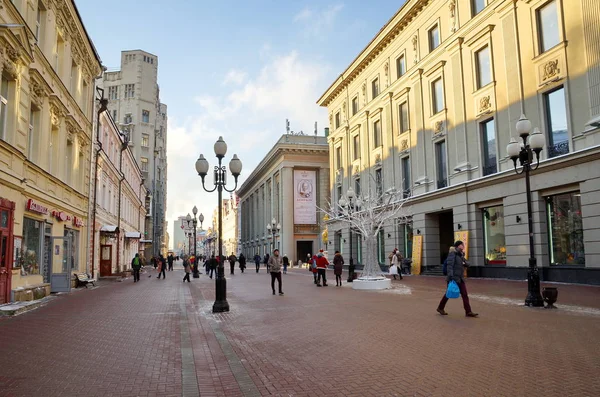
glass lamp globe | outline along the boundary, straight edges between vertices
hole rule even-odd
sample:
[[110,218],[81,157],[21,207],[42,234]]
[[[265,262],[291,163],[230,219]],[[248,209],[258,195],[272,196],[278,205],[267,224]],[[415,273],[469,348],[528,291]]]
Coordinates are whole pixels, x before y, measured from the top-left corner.
[[346,199],[343,197],[342,196],[339,200],[339,205],[343,207],[346,207],[347,203]]
[[507,146],[507,152],[508,156],[512,159],[515,159],[519,157],[519,154],[521,149],[521,145],[516,140],[513,136]]
[[355,193],[352,187],[350,187],[347,192],[347,197],[350,199],[354,198],[356,194]]
[[190,214],[188,213],[186,217],[186,219],[189,223],[191,220],[192,219]]
[[199,219],[201,223],[205,220],[203,219],[205,219],[203,214],[202,213],[199,215]]
[[240,159],[238,158],[237,154],[234,154],[229,164],[229,168],[231,172],[234,176],[238,176],[241,174],[242,168],[242,163]]
[[196,215],[198,211],[197,207],[195,206],[194,206],[192,211],[194,215]]
[[545,143],[545,138],[538,128],[535,128],[533,132],[529,138],[529,143],[532,150],[541,150],[543,147]]
[[208,161],[204,158],[203,154],[200,154],[199,158],[198,159],[195,164],[196,171],[197,171],[200,176],[204,176],[208,173],[209,165]]
[[227,151],[227,145],[223,139],[221,135],[214,145],[214,151],[217,157],[224,157]]
[[532,127],[530,120],[524,115],[522,115],[519,120],[516,124],[516,129],[518,134],[522,137],[526,137],[530,134]]

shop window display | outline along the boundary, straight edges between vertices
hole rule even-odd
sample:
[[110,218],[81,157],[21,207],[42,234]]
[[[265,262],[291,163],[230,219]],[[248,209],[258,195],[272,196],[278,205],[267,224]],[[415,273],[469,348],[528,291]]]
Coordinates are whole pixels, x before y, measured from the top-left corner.
[[550,261],[552,265],[585,265],[585,256],[581,207],[581,198],[579,193],[568,193],[559,195],[546,197],[548,221]]
[[40,274],[41,252],[41,239],[43,235],[43,223],[29,218],[24,218],[23,225],[23,237],[21,257],[20,266],[21,264],[22,269],[21,271],[23,275],[33,275]]
[[483,208],[484,237],[485,261],[486,265],[506,265],[506,249],[504,225],[504,215],[502,206]]

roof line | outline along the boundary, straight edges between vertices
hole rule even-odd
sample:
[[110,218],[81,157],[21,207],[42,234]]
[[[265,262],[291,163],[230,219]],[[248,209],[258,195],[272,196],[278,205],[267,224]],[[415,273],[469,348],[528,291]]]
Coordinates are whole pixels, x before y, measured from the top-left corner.
[[102,67],[102,61],[96,48],[89,34],[88,33],[80,13],[76,5],[75,0],[71,0],[72,4],[78,17],[84,32],[89,43],[95,56],[101,67]]

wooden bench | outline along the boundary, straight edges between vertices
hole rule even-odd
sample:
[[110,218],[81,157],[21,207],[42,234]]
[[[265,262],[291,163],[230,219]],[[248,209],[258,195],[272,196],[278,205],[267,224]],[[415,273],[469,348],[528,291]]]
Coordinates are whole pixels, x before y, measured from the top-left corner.
[[94,280],[89,278],[88,274],[83,273],[79,274],[76,274],[77,287],[84,285],[87,289],[87,284],[91,284],[90,283],[94,286],[95,286],[95,282]]

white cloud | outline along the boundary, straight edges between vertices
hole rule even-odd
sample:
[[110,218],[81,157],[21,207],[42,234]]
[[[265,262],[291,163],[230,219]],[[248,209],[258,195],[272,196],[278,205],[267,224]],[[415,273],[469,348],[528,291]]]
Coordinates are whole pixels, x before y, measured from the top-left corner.
[[[292,130],[312,133],[315,120],[319,123],[319,135],[326,125],[327,113],[315,103],[324,88],[328,86],[329,65],[302,58],[298,52],[292,51],[286,54],[270,54],[262,62],[263,68],[254,76],[245,75],[243,82],[228,89],[219,88],[217,94],[205,93],[194,98],[198,106],[197,112],[186,119],[169,118],[168,141],[168,201],[167,216],[171,235],[173,230],[173,223],[177,216],[187,214],[195,204],[205,216],[205,229],[211,224],[212,213],[217,201],[216,194],[205,193],[201,185],[201,179],[194,171],[194,164],[199,154],[203,153],[213,167],[217,163],[213,153],[213,143],[222,135],[230,148],[225,160],[227,164],[234,153],[238,154],[244,165],[240,185],[285,131],[285,118],[290,119]],[[206,177],[207,187],[212,188],[213,179],[211,173]],[[233,187],[233,181],[230,177],[229,187]]]
[[293,17],[293,21],[296,23],[302,24],[303,31],[306,36],[316,36],[314,37],[324,36],[333,26],[338,15],[345,6],[342,4],[334,4],[318,10],[310,8],[305,8]]
[[223,82],[224,85],[233,84],[239,85],[243,83],[245,81],[246,77],[246,73],[243,71],[238,70],[234,69],[231,69],[227,74]]

